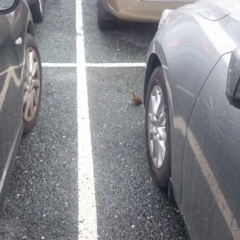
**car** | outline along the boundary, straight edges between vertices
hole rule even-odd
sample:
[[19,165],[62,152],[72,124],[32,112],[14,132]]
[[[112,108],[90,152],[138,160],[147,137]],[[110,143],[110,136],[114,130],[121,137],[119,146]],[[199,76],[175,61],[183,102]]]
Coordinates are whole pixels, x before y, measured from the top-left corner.
[[158,22],[164,9],[168,8],[173,9],[179,8],[185,4],[194,2],[197,0],[173,0],[175,1],[169,0],[153,0],[155,1],[144,0],[138,1],[140,0],[97,0],[97,22],[100,29],[104,30],[109,29],[113,29],[116,25],[118,19],[130,21],[151,22]]
[[42,79],[42,74],[41,61],[38,47],[34,37],[33,20],[27,4],[25,0],[5,0],[0,2],[0,51],[1,55],[0,62],[0,209],[2,210],[4,200],[13,165],[15,160],[17,151],[21,140],[22,134],[30,132],[36,123],[41,101]]
[[193,4],[184,6],[174,11],[169,10],[164,12],[159,24],[159,28],[148,50],[144,86],[145,125],[146,145],[150,167],[153,177],[161,188],[168,190],[168,195],[175,199],[187,228],[190,239],[197,240],[231,240],[240,239],[240,192],[239,188],[240,180],[240,65],[240,4],[238,0],[201,0]]
[[44,18],[44,11],[43,4],[43,0],[26,0],[28,4],[31,11],[34,22],[42,22]]

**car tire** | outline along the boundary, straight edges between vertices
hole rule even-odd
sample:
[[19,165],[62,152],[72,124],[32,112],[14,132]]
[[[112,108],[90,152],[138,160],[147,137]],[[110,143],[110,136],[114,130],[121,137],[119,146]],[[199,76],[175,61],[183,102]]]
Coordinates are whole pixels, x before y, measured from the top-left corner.
[[115,28],[117,23],[117,21],[115,17],[113,15],[106,11],[106,10],[102,2],[102,0],[97,0],[97,21],[98,27],[102,30],[110,30]]
[[34,4],[30,7],[34,23],[35,22],[42,22],[44,17],[43,6],[43,0],[36,0]]
[[[25,43],[25,59],[24,72],[25,76],[23,89],[23,132],[28,133],[32,130],[36,123],[40,107],[41,102],[42,84],[42,71],[41,60],[39,50],[35,40],[33,36],[27,33]],[[35,69],[33,74],[30,69]]]
[[[170,135],[170,131],[169,114],[167,93],[164,75],[161,67],[157,67],[152,74],[149,82],[146,96],[145,113],[145,129],[146,141],[147,153],[148,157],[153,178],[155,179],[160,188],[164,189],[168,188],[169,181],[171,174],[171,156]],[[151,112],[162,112],[158,117],[153,117],[155,114]],[[165,143],[165,153],[162,147],[158,147],[163,145]],[[163,161],[157,161],[158,157],[154,156],[162,156],[159,158]],[[153,150],[154,146],[157,146],[155,151]],[[162,103],[157,103],[162,101]],[[162,99],[159,101],[158,99]],[[154,106],[158,106],[157,108]],[[162,133],[162,137],[160,137]],[[154,122],[154,124],[151,123]]]

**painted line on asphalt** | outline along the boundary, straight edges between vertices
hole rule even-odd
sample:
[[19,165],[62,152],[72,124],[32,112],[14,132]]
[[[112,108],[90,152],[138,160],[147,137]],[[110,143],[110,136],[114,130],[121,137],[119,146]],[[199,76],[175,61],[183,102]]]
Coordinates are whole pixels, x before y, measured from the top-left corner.
[[86,63],[87,68],[88,67],[99,68],[101,67],[106,68],[111,68],[126,67],[145,67],[145,63]]
[[82,0],[76,0],[76,40],[77,62],[76,66],[77,74],[77,92],[78,136],[78,239],[89,239],[94,240],[98,239],[97,226],[97,219],[96,202],[95,191],[94,170],[92,152],[90,124],[89,114],[88,95],[86,73],[85,51],[84,46],[83,18],[82,13]]
[[[113,68],[130,67],[144,67],[147,65],[144,63],[85,63],[85,66],[89,68]],[[64,68],[73,67],[77,67],[77,63],[42,63],[42,66],[45,67],[49,67]]]
[[51,67],[62,68],[67,67],[65,68],[72,67],[77,67],[77,63],[51,63],[45,62],[47,63],[42,63],[42,67]]

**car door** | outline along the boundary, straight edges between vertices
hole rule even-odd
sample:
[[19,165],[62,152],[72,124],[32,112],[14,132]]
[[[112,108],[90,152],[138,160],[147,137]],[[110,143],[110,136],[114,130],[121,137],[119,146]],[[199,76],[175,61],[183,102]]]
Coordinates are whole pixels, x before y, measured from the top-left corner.
[[[228,48],[231,51],[225,51],[209,75],[198,97],[190,118],[187,130],[187,135],[184,147],[182,174],[182,195],[180,207],[192,239],[222,239],[226,240],[231,239],[240,239],[240,233],[239,229],[240,223],[239,206],[240,194],[239,190],[240,174],[240,150],[239,146],[240,140],[240,131],[239,127],[240,121],[240,101],[237,106],[229,97],[227,85],[228,74],[235,72],[229,70],[230,59],[235,48],[240,45],[240,20],[239,16],[240,6],[236,1],[231,1],[237,3],[236,7],[228,10],[232,12],[219,22],[222,33],[219,30],[219,36],[222,36],[219,46],[225,48],[226,44],[230,44]],[[240,72],[240,61],[233,66]],[[238,81],[240,73],[235,77]]]
[[0,2],[0,178],[1,182],[0,187],[1,192],[2,183],[5,175],[12,156],[16,138],[20,130],[22,111],[22,92],[21,81],[18,57],[17,58],[16,46],[21,44],[21,38],[17,39],[13,39],[12,34],[12,28],[16,17],[14,13],[14,6],[19,2],[16,0],[5,0]]
[[239,145],[240,141],[240,104],[234,106],[226,95],[226,86],[231,52],[223,56],[217,64],[211,73],[198,98],[197,102],[192,113],[187,132],[187,138],[184,151],[183,171],[182,182],[182,194],[181,209],[189,231],[191,238],[196,240],[201,239],[209,240],[216,239],[221,240],[240,239],[240,219],[238,206],[240,198],[239,184],[240,182],[240,149]]

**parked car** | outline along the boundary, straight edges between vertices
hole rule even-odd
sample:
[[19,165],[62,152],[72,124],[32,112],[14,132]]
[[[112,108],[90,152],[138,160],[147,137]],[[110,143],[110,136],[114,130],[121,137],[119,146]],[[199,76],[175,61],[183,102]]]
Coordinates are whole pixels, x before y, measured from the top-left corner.
[[30,8],[34,22],[42,22],[44,17],[43,2],[43,0],[26,0]]
[[5,0],[0,2],[0,51],[1,55],[0,60],[0,208],[2,208],[5,194],[10,175],[23,132],[27,133],[31,131],[36,122],[39,110],[41,98],[42,75],[41,68],[41,62],[38,47],[34,38],[33,23],[30,11],[25,0]]
[[233,240],[240,239],[240,192],[239,188],[240,180],[240,66],[240,4],[238,0],[201,0],[196,3],[181,8],[177,10],[164,12],[157,32],[148,50],[144,89],[145,118],[146,140],[148,156],[154,178],[160,187],[168,190],[169,195],[173,194],[189,233],[190,238],[194,240]]
[[157,22],[160,20],[162,12],[167,8],[174,9],[181,7],[185,4],[194,2],[197,0],[153,0],[155,1],[144,0],[138,1],[140,0],[97,0],[97,10],[98,24],[99,28],[103,30],[107,29],[111,29],[115,27],[118,19],[130,21],[153,22]]

